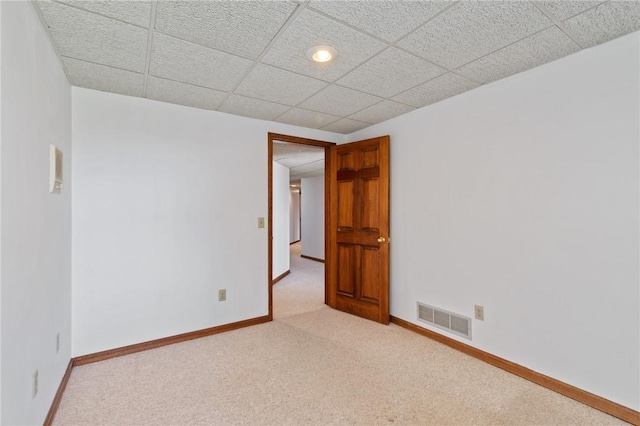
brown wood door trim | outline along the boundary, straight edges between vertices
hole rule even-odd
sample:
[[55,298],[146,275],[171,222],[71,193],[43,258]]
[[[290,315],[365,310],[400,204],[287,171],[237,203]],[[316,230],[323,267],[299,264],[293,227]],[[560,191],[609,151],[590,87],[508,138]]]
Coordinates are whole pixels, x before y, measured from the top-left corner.
[[314,261],[322,263],[325,263],[325,260],[314,257],[301,254],[300,257],[303,258]]
[[62,378],[51,405],[46,417],[43,423],[44,426],[49,426],[53,424],[53,420],[58,409],[63,395],[71,375],[74,365],[73,359],[70,359],[68,365]]
[[[336,143],[304,138],[300,137],[268,132],[268,139],[268,227],[267,243],[268,245],[268,319],[273,320],[273,295],[272,291],[273,281],[272,277],[273,265],[273,255],[272,246],[273,232],[272,228],[273,222],[273,167],[272,163],[273,159],[273,142],[276,141],[315,146],[324,148],[325,154],[325,259],[328,259],[329,237],[329,217],[328,212],[329,202],[331,198],[329,185],[332,162],[330,152],[330,148],[337,145]],[[328,268],[330,262],[325,262],[325,302],[331,306],[328,302],[327,296]]]
[[274,285],[290,274],[290,269],[289,269],[274,279],[272,281],[272,285]]

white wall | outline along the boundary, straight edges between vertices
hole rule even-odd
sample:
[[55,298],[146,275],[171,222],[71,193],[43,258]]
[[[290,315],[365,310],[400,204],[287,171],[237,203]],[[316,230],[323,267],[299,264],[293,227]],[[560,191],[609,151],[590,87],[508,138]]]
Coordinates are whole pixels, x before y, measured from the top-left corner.
[[[257,229],[257,217],[267,217],[267,135],[268,131],[332,141],[341,139],[342,135],[141,99],[73,87],[74,186],[73,191],[73,356],[81,355],[264,315],[268,313],[267,229]],[[217,302],[219,288],[227,288],[227,302]]]
[[3,39],[2,34],[2,12],[3,8],[1,3],[0,6],[0,425],[2,422],[2,349],[2,333],[1,329],[2,319],[2,248],[1,240],[2,242],[2,228],[1,224],[2,212],[2,198],[1,194],[2,182],[2,104],[5,102],[2,102],[2,65],[3,67],[2,42]]
[[369,128],[348,136],[351,141],[386,134],[391,135],[391,238],[391,314],[427,328],[416,320],[416,300],[472,317],[474,304],[485,305],[485,322],[473,321],[473,341],[462,341],[636,410],[640,409],[640,362],[639,225],[639,60],[640,34],[635,33]]
[[272,197],[273,214],[272,267],[272,279],[277,278],[290,269],[290,253],[289,246],[290,242],[289,235],[290,227],[289,204],[289,189],[290,169],[274,161],[273,164]]
[[[2,109],[1,148],[1,306],[2,321],[1,340],[2,424],[42,424],[70,359],[71,343],[71,89],[57,57],[31,2],[1,2]],[[61,194],[49,194],[49,143],[55,143],[64,153],[64,185]],[[39,369],[39,393],[32,399],[32,374]],[[60,351],[56,354],[56,335],[60,332]]]
[[2,334],[1,330],[2,318],[2,246],[1,242],[2,240],[2,228],[1,224],[2,212],[2,198],[1,194],[2,180],[2,106],[3,102],[1,101],[2,97],[2,73],[3,55],[1,54],[2,48],[2,9],[3,11],[2,4],[0,4],[0,425],[2,422],[2,374],[1,370],[2,364]]
[[301,251],[302,255],[324,260],[325,259],[324,244],[324,204],[325,198],[324,185],[324,176],[309,178],[305,178],[301,180],[302,225],[302,243]]
[[290,189],[289,193],[290,229],[290,235],[289,237],[290,243],[296,242],[300,240],[301,223],[300,220],[301,207],[300,202],[300,191],[298,187],[294,189]]

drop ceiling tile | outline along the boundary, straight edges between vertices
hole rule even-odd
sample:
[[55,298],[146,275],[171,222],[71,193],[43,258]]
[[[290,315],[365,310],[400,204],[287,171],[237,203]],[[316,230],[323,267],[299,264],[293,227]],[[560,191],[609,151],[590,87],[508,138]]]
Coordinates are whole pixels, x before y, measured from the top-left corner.
[[173,36],[237,55],[254,59],[258,57],[297,7],[294,3],[283,1],[213,1],[209,2],[195,1],[177,2],[159,1],[158,6],[156,24],[156,29]]
[[459,75],[452,73],[447,73],[399,95],[394,97],[393,99],[419,108],[459,94],[479,86],[479,84]]
[[292,172],[303,173],[319,169],[324,168],[324,159],[322,155],[321,158],[310,161],[306,161],[302,159],[298,159],[292,158],[280,160],[279,163],[288,167],[292,169]]
[[42,1],[38,3],[45,21],[55,42],[60,55],[132,71],[144,72],[147,46],[148,30],[132,25],[62,4],[48,1]]
[[150,23],[151,13],[151,1],[131,1],[109,0],[105,1],[77,0],[57,0],[57,1],[111,18],[119,20],[128,23],[148,28]]
[[552,25],[551,21],[529,2],[495,1],[482,1],[478,2],[460,2],[432,20],[397,44],[406,49],[436,63],[453,69],[472,61],[491,52],[539,31]]
[[324,130],[333,132],[346,134],[369,127],[370,125],[369,123],[365,123],[360,121],[344,118],[321,128]]
[[446,72],[446,70],[413,55],[392,47],[386,50],[337,81],[337,84],[386,98],[390,97]]
[[486,83],[500,79],[563,57],[578,51],[580,47],[557,27],[554,26],[548,29],[515,43],[459,68],[457,72],[477,81]]
[[296,166],[290,167],[292,173],[298,174],[311,172],[319,170],[324,168],[324,158],[323,158],[311,163],[303,164]]
[[316,167],[322,168],[324,163],[324,148],[312,146],[282,142],[282,143],[275,141],[273,147],[273,159],[286,167],[292,168],[308,164],[314,163]]
[[553,1],[540,1],[539,3],[544,7],[559,20],[564,20],[583,12],[603,2],[603,1],[570,0],[569,0],[557,0]]
[[307,154],[292,158],[288,162],[286,158],[282,160],[282,161],[290,165],[286,166],[293,169],[297,172],[306,172],[317,169],[318,167],[324,165],[324,150],[311,157]]
[[[310,10],[305,10],[296,19],[269,50],[261,61],[285,69],[330,82],[334,81],[383,49],[385,44],[371,37]],[[329,45],[337,50],[337,55],[331,62],[321,64],[311,61],[306,55],[308,50],[316,45]]]
[[296,174],[291,174],[290,178],[292,181],[297,180],[299,181],[300,179],[307,178],[315,177],[324,175],[324,169],[318,169],[318,170],[311,172]]
[[292,109],[280,116],[275,121],[304,127],[319,128],[337,120],[341,118],[339,117],[322,113],[296,108],[292,108]]
[[150,64],[150,75],[224,91],[231,91],[254,62],[252,61],[185,41],[156,32],[154,36]]
[[382,101],[382,98],[335,85],[331,85],[319,92],[300,104],[300,107],[307,109],[341,116],[345,116],[349,115]]
[[318,91],[327,85],[327,83],[287,71],[275,68],[262,64],[258,64],[236,89],[235,93],[287,105],[294,106]]
[[278,159],[274,153],[274,160],[287,167],[291,168],[318,162],[324,163],[324,151],[316,154],[302,153],[297,153],[294,155],[286,155]]
[[[291,174],[302,173],[302,171],[296,171],[296,168],[302,166],[309,166],[305,169],[300,169],[306,171],[311,170],[324,169],[324,149],[319,147],[314,147],[315,149],[311,150],[307,150],[304,145],[297,144],[279,143],[275,142],[273,148],[273,159],[282,165],[291,169]],[[292,149],[283,145],[294,145]],[[303,148],[296,148],[297,145]]]
[[204,109],[213,110],[217,109],[225,99],[227,93],[206,88],[150,76],[147,83],[147,98],[153,99],[161,101]]
[[283,155],[312,154],[321,154],[323,157],[324,148],[314,146],[298,144],[286,142],[281,142],[276,139],[274,142],[274,155]]
[[373,124],[381,122],[409,112],[414,110],[415,108],[407,105],[388,100],[385,100],[381,102],[354,114],[348,117],[348,118]]
[[288,106],[262,100],[250,98],[238,95],[231,95],[219,109],[219,111],[237,115],[249,117],[271,121],[291,108]]
[[397,40],[422,24],[450,5],[449,1],[406,2],[392,1],[338,1],[312,0],[310,6],[335,18],[343,21],[364,31],[391,42]]
[[640,2],[636,1],[615,1],[613,2],[608,2],[589,10],[564,22],[569,31],[576,36],[579,42],[584,46],[593,46],[613,39],[640,29]]
[[142,96],[144,84],[144,75],[142,74],[70,58],[63,58],[64,65],[69,75],[72,85],[97,90],[133,96]]

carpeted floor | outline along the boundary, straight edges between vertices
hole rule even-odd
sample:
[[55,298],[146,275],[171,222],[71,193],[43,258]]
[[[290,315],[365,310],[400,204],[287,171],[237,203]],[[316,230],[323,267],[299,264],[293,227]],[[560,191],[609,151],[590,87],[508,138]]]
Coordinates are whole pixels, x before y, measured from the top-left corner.
[[453,425],[472,424],[538,425],[557,424],[589,425],[626,424],[619,420],[394,325],[385,326],[332,310],[323,304],[323,264],[298,257],[300,248],[298,243],[292,247],[292,273],[274,287],[274,322],[74,368],[55,420],[55,425],[205,425],[355,425],[391,424],[414,425]]

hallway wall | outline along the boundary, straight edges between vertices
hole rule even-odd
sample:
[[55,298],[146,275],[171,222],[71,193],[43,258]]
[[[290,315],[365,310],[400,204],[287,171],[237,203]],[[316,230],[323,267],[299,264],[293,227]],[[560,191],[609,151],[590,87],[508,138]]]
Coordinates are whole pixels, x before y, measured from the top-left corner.
[[290,235],[289,237],[290,243],[300,240],[301,232],[301,201],[300,192],[299,188],[293,188],[289,190],[290,225]]
[[324,260],[325,256],[324,245],[324,223],[325,195],[324,176],[309,178],[304,178],[301,180],[302,200],[302,233],[303,237],[302,244],[302,255]]

